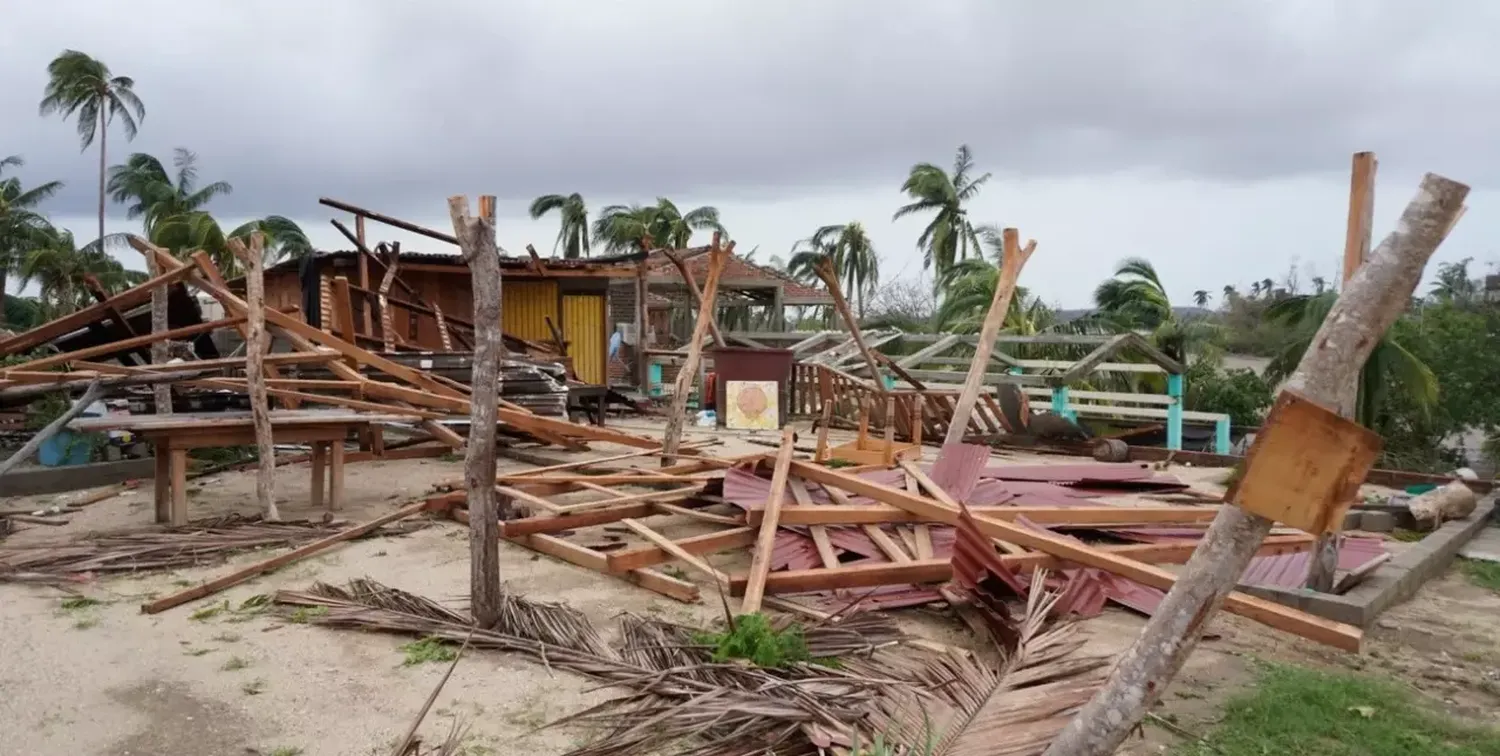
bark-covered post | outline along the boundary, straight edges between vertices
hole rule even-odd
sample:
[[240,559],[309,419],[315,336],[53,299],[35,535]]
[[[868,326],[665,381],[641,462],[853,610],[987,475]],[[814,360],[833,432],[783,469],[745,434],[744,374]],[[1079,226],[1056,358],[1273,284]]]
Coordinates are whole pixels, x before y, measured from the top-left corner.
[[[727,248],[720,248],[720,234],[715,232],[709,256],[709,268],[700,300],[698,314],[688,347],[688,352],[674,383],[674,394],[663,438],[662,466],[669,466],[675,463],[684,428],[687,398],[702,357],[702,343],[712,322],[720,276],[729,256],[733,254],[734,242],[730,243]],[[702,395],[706,398],[706,386],[701,386]]]
[[1018,229],[1005,227],[1002,232],[1002,259],[997,284],[990,307],[983,322],[973,358],[950,420],[944,442],[945,445],[962,443],[984,382],[994,344],[1010,306],[1019,275],[1035,248],[1034,243],[1030,243],[1023,249],[1019,244]]
[[247,315],[246,358],[246,376],[257,447],[258,462],[256,482],[257,501],[267,521],[276,521],[280,519],[274,492],[275,458],[272,423],[269,414],[264,357],[267,347],[264,309],[263,265],[263,235],[256,231],[251,236],[248,248],[237,239],[230,239],[229,245],[236,256],[240,258],[245,268]]
[[486,195],[479,198],[479,217],[470,217],[467,196],[458,195],[448,199],[452,222],[465,260],[470,269],[473,298],[474,347],[470,428],[465,463],[465,482],[468,493],[471,558],[471,613],[478,627],[491,628],[498,620],[501,607],[501,583],[499,567],[499,514],[495,491],[497,416],[501,362],[503,350],[501,316],[501,272],[495,234],[495,197]]
[[[169,288],[166,284],[153,288],[151,294],[150,313],[151,331],[154,335],[169,330]],[[153,389],[155,413],[159,415],[167,415],[172,413],[172,392],[169,384],[157,384]],[[159,340],[150,346],[150,358],[153,365],[165,364],[169,358],[169,346],[167,340]],[[148,276],[154,278],[164,273],[152,257],[147,256]]]
[[[1275,523],[1234,506],[1223,506],[1181,574],[1131,648],[1121,657],[1104,686],[1058,735],[1046,752],[1047,756],[1103,756],[1114,753],[1170,683],[1195,646],[1205,624],[1237,581]],[[1285,387],[1325,406],[1334,407],[1379,340],[1405,309],[1427,263],[1462,206],[1469,187],[1429,173],[1394,229],[1345,286]]]

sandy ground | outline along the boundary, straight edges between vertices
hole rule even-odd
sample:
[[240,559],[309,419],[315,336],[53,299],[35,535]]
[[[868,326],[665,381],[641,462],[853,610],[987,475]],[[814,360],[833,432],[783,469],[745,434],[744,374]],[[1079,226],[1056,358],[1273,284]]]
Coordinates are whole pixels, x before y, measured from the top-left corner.
[[[358,541],[199,602],[150,617],[138,612],[140,600],[215,576],[266,555],[243,555],[225,565],[97,582],[80,590],[106,604],[66,611],[56,588],[0,585],[0,721],[5,724],[0,754],[202,755],[243,754],[371,755],[387,753],[445,670],[446,664],[402,665],[404,638],[287,624],[265,615],[238,622],[232,612],[194,621],[193,611],[227,599],[235,606],[253,595],[364,576],[435,599],[456,601],[467,593],[467,530],[445,521],[410,535]],[[1492,623],[1500,598],[1451,575],[1394,611],[1371,634],[1371,652],[1359,657],[1325,651],[1234,617],[1220,617],[1160,707],[1190,729],[1207,729],[1217,705],[1251,679],[1253,657],[1381,670],[1412,681],[1462,714],[1494,716],[1500,632]],[[443,738],[456,716],[473,725],[466,754],[559,753],[584,740],[585,733],[567,727],[535,731],[540,725],[611,697],[580,678],[550,672],[528,659],[473,652],[461,662],[421,732],[430,743]],[[714,601],[690,606],[511,545],[501,544],[502,573],[514,589],[532,597],[562,601],[582,611],[612,637],[615,616],[627,611],[707,626],[719,614]],[[461,474],[461,462],[433,459],[356,464],[348,469],[345,517],[357,521],[380,515]],[[36,528],[11,536],[16,542],[147,524],[151,513],[150,485],[89,507],[64,528]],[[192,517],[255,510],[253,472],[203,478],[191,499]],[[1096,650],[1120,651],[1135,637],[1143,620],[1111,610],[1085,625]],[[310,517],[306,464],[278,471],[278,493],[285,518]],[[951,643],[965,642],[955,623],[933,611],[907,610],[900,615],[911,630]],[[722,455],[771,450],[740,435],[694,430],[688,438],[720,438]],[[1155,753],[1175,738],[1149,726],[1127,752]],[[1224,471],[1178,468],[1173,471],[1210,489]],[[77,497],[66,494],[5,502],[9,506],[38,505]],[[527,469],[523,464],[502,460],[502,469]],[[652,426],[638,421],[627,425],[646,431]],[[600,443],[595,455],[616,451]]]

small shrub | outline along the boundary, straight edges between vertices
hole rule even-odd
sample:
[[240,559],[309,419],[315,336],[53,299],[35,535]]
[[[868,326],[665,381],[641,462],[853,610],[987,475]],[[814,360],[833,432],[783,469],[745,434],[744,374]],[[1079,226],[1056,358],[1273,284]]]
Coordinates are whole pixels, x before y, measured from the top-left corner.
[[71,596],[64,599],[60,602],[60,608],[66,611],[74,611],[99,606],[104,603],[100,600],[85,596]]
[[202,622],[212,618],[230,609],[230,603],[226,600],[218,604],[214,604],[194,611],[189,617],[190,620]]
[[238,656],[233,656],[221,666],[221,671],[237,671],[247,668],[252,665],[250,661]]
[[712,660],[720,663],[735,659],[748,661],[761,667],[784,667],[811,660],[801,626],[794,623],[781,630],[774,629],[764,614],[745,614],[734,618],[731,629],[718,633],[702,633],[695,636],[695,641],[713,648]]
[[403,645],[398,648],[405,654],[403,666],[411,666],[431,662],[451,662],[456,658],[457,652],[452,646],[441,639],[436,637],[429,636]]

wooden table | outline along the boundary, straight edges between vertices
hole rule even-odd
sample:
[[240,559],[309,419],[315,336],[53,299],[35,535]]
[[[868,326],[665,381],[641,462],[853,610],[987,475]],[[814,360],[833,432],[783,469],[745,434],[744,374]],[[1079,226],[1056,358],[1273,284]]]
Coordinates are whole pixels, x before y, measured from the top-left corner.
[[[68,426],[79,432],[122,430],[139,435],[155,447],[155,521],[180,526],[188,523],[186,492],[188,451],[199,448],[252,445],[256,443],[253,422],[249,412],[227,413],[183,413],[170,415],[112,416],[76,420]],[[341,507],[344,481],[344,443],[351,433],[367,429],[374,423],[412,421],[410,416],[372,414],[333,410],[272,410],[270,414],[274,443],[311,443],[311,504],[316,507],[326,504],[331,511]]]

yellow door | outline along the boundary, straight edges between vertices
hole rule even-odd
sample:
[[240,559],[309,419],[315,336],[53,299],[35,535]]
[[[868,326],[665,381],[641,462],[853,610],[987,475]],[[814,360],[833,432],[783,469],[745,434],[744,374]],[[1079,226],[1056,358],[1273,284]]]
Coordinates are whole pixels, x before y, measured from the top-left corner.
[[564,295],[562,301],[564,338],[569,342],[568,352],[573,361],[574,371],[580,379],[589,384],[607,384],[606,345],[604,330],[605,296],[593,294],[578,295]]
[[551,333],[546,324],[546,320],[549,316],[556,325],[558,321],[557,306],[557,284],[553,281],[519,281],[505,280],[502,284],[502,330],[510,336],[544,344],[552,343]]

